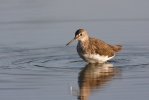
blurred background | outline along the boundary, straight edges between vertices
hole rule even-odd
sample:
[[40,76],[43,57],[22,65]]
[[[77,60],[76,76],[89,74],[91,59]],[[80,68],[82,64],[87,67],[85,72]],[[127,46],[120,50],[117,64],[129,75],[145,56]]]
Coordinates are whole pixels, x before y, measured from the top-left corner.
[[25,47],[40,46],[47,45],[45,46],[58,45],[65,45],[68,41],[74,37],[74,34],[77,29],[82,28],[86,29],[89,35],[90,36],[99,38],[104,40],[107,42],[115,43],[120,42],[118,43],[129,42],[142,42],[142,38],[146,42],[149,35],[148,31],[149,21],[149,2],[145,0],[140,1],[140,0],[100,0],[77,0],[73,1],[65,0],[61,1],[53,0],[0,0],[0,43],[1,45]]
[[[149,96],[149,44],[149,1],[147,0],[0,0],[0,100],[78,100],[95,100],[99,99],[104,100],[148,100]],[[77,41],[68,46],[64,46],[75,36],[75,31],[81,28],[85,29],[90,37],[94,37],[102,40],[110,44],[118,44],[123,46],[122,51],[116,54],[116,55],[108,64],[98,65],[90,65],[83,61],[78,55],[76,49]]]

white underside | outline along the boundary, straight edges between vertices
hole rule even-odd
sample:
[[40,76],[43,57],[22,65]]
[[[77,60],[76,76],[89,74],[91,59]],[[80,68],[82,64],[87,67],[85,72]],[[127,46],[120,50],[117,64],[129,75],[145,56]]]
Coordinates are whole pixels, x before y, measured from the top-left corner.
[[110,57],[106,56],[101,56],[98,54],[82,54],[84,55],[80,54],[82,55],[79,54],[81,58],[85,60],[86,62],[91,63],[103,63],[110,59],[114,57],[115,56]]

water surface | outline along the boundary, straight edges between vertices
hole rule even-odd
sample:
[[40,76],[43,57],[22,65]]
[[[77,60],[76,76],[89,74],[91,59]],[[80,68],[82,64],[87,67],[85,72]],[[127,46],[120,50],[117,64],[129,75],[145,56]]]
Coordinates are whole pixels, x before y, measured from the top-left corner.
[[[148,41],[149,34],[148,27],[149,25],[148,14],[146,13],[147,3],[135,1],[133,4],[126,0],[124,1],[115,3],[110,1],[108,4],[103,0],[99,5],[97,1],[91,3],[90,1],[85,2],[85,4],[91,4],[92,8],[89,9],[88,7],[82,8],[82,0],[79,4],[76,2],[68,2],[68,3],[44,0],[31,1],[25,0],[8,0],[6,1],[1,1],[0,12],[1,16],[0,21],[0,90],[0,99],[3,100],[75,100],[79,99],[84,100],[95,100],[99,99],[104,100],[148,100],[149,96],[149,48]],[[89,36],[101,39],[110,44],[119,44],[123,46],[122,51],[116,54],[116,56],[107,63],[102,65],[96,64],[88,64],[79,57],[76,51],[76,46],[77,42],[72,43],[70,46],[65,46],[74,36],[75,31],[79,28],[83,28],[87,30]],[[112,13],[108,5],[113,9],[115,14]],[[76,9],[74,9],[74,4],[78,4]],[[120,10],[116,9],[118,4]],[[127,8],[124,7],[128,2]],[[131,10],[127,9],[129,5]],[[81,11],[85,11],[84,15]],[[139,17],[135,17],[137,13]],[[59,8],[55,5],[60,5]],[[68,11],[68,8],[73,11]],[[74,15],[75,12],[79,15]],[[121,10],[124,10],[122,14]],[[98,13],[96,13],[98,8]],[[137,11],[133,13],[132,11]],[[99,6],[92,6],[97,5]]]

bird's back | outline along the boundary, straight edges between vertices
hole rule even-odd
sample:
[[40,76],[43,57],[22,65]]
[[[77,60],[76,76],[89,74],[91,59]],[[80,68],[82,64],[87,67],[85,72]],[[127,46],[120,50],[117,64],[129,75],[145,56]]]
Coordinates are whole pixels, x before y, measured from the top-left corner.
[[104,41],[98,39],[92,38],[90,36],[89,41],[89,48],[93,50],[91,51],[93,51],[98,54],[102,55],[106,55],[104,56],[108,55],[109,57],[114,56],[115,52],[117,52],[121,50],[122,48],[122,46],[121,45],[117,45],[113,46],[104,42]]

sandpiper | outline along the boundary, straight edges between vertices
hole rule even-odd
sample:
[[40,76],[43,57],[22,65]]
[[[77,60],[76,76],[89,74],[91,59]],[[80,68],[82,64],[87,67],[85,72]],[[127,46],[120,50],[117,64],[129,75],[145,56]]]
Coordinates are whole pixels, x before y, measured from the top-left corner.
[[114,57],[116,52],[120,51],[122,48],[122,46],[121,45],[117,45],[113,46],[104,42],[104,41],[94,38],[88,36],[87,32],[83,29],[78,29],[75,33],[75,37],[67,44],[66,45],[66,46],[73,42],[74,40],[78,40],[77,49],[78,55],[85,61],[89,63],[103,63],[110,59]]

